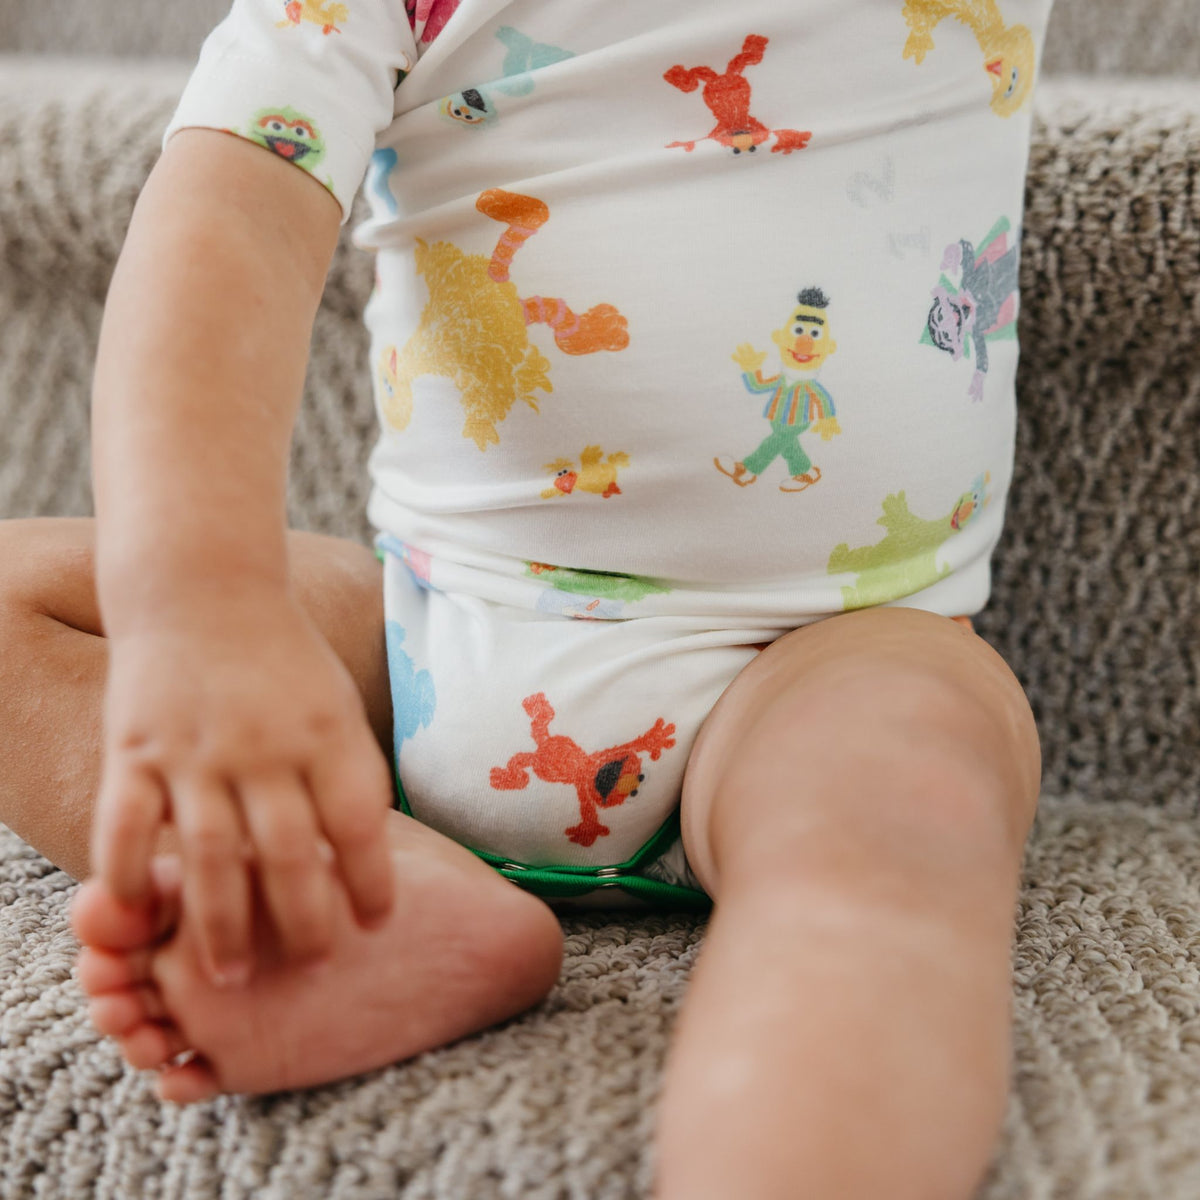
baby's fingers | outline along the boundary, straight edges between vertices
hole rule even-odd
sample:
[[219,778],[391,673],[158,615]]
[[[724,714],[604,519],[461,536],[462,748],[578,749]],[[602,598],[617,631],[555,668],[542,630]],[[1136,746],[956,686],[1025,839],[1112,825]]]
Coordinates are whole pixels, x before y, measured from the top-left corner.
[[320,855],[321,833],[309,794],[299,774],[281,772],[240,781],[238,787],[248,828],[256,850],[262,894],[285,953],[293,959],[311,959],[325,956],[332,947],[332,891],[329,872]]
[[184,908],[195,922],[203,957],[212,979],[219,986],[244,983],[251,973],[251,894],[248,867],[244,851],[245,835],[234,797],[226,785],[212,777],[193,777],[171,782],[174,816],[181,842],[184,872],[183,895]]
[[378,746],[364,728],[363,738],[353,740],[343,752],[324,756],[310,768],[310,786],[324,832],[337,858],[338,867],[359,922],[367,927],[381,922],[392,908],[393,878],[386,823],[392,800],[390,773]]
[[160,782],[151,771],[119,761],[107,763],[98,801],[93,834],[93,866],[99,876],[118,898],[128,904],[147,900],[151,894],[150,864],[157,835],[166,817],[166,799]]

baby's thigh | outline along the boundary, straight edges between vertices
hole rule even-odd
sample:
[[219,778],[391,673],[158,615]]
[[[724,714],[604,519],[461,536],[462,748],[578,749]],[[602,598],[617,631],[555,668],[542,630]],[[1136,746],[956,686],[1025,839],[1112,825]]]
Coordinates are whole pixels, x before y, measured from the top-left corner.
[[993,848],[1007,861],[1020,851],[1032,821],[1040,783],[1040,751],[1033,715],[1021,686],[1001,657],[966,624],[916,609],[882,607],[835,617],[795,630],[770,646],[738,676],[720,699],[697,738],[684,787],[681,828],[689,862],[706,890],[716,897],[728,874],[762,876],[796,858],[796,849],[846,839],[857,844],[914,831],[986,854]]
[[[380,565],[370,550],[347,540],[305,532],[289,531],[287,545],[290,582],[296,598],[346,666],[363,697],[372,728],[385,746],[391,742],[391,703],[387,682]],[[105,636],[96,589],[96,522],[90,518],[33,518],[0,521],[0,606],[6,611],[22,610],[47,616],[70,628],[99,637]]]

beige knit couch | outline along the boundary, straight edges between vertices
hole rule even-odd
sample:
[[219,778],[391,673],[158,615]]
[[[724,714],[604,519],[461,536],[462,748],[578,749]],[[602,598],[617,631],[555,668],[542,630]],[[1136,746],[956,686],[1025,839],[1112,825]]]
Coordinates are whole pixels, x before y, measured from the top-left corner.
[[[1200,419],[1200,16],[1196,0],[1061,0],[1048,62],[1109,75],[1049,79],[1040,91],[1024,241],[1019,465],[990,608],[978,625],[1015,667],[1034,700],[1045,745],[1045,795],[1026,859],[1016,923],[1014,1087],[1006,1127],[980,1200],[1196,1200],[1200,1192]],[[665,1044],[705,925],[689,915],[570,919],[563,979],[547,1001],[524,1017],[440,1051],[336,1086],[257,1100],[226,1098],[184,1111],[164,1107],[86,1023],[65,914],[73,882],[0,828],[0,1200],[40,1197],[284,1198],[602,1200],[646,1195],[654,1102]],[[29,54],[0,58],[0,516],[88,512],[87,415],[89,372],[104,291],[131,209],[186,69],[174,62],[53,59]],[[342,245],[322,308],[292,473],[292,517],[297,524],[362,537],[363,461],[374,425],[357,314],[370,287],[370,261]],[[221,0],[181,5],[41,0],[6,6],[0,52],[190,52]]]

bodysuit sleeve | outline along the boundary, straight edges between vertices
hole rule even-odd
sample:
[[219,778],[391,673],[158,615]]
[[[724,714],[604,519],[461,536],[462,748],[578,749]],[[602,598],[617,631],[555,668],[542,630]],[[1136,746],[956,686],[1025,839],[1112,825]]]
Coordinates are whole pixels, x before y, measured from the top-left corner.
[[376,136],[393,121],[395,89],[417,60],[416,44],[402,2],[382,0],[236,0],[227,18],[211,32],[163,138],[163,144],[181,128],[206,127],[237,134],[307,171],[328,188],[340,204],[344,224],[374,150]]

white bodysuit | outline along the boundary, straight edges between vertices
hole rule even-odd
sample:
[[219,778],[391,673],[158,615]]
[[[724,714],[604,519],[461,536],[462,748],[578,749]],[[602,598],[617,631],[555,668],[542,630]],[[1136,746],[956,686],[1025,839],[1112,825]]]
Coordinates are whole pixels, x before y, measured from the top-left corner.
[[364,177],[372,211],[354,238],[377,255],[377,285],[366,311],[381,437],[372,457],[371,519],[381,533],[399,775],[405,807],[525,883],[562,896],[606,885],[681,899],[695,892],[676,842],[678,800],[689,744],[717,696],[762,644],[800,625],[854,608],[898,603],[955,617],[984,607],[1012,469],[1015,426],[1017,267],[1032,95],[1051,0],[747,0],[739,4],[563,0],[241,0],[210,38],[166,135],[188,125],[228,129],[290,160],[330,188],[346,215]]

